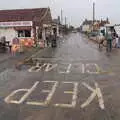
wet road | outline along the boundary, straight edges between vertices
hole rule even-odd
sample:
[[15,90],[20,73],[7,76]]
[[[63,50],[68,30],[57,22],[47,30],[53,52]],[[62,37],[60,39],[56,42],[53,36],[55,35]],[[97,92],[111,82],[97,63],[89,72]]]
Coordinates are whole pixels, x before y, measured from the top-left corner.
[[13,67],[6,70],[0,74],[0,120],[119,120],[120,118],[120,63],[120,51],[116,50],[109,54],[105,52],[104,48],[101,50],[99,50],[97,45],[89,40],[84,36],[78,33],[74,34],[67,35],[63,40],[58,41],[58,48],[48,48],[38,52],[32,56],[32,60],[29,61],[18,70]]

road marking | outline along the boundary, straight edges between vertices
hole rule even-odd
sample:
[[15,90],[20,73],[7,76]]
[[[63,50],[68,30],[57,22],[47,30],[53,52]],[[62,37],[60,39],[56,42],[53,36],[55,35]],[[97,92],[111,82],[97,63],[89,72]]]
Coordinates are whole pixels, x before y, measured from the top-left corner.
[[70,104],[55,104],[56,107],[63,107],[74,108],[76,105],[77,98],[78,88],[78,83],[76,82],[63,82],[63,84],[73,84],[74,86],[73,91],[64,91],[64,93],[69,94],[73,94],[72,99],[72,103]]
[[41,71],[41,69],[47,66],[47,63],[45,63],[42,65],[39,63],[37,63],[36,66],[31,67],[28,71],[31,72],[37,72]]
[[101,68],[97,65],[99,64],[93,64],[97,67],[96,68],[98,74],[102,72]]
[[41,63],[36,63],[36,66],[33,66],[27,71],[32,72],[34,71],[35,73],[37,70],[38,68],[39,70],[40,64]]
[[[35,82],[35,84],[31,87],[33,88],[27,89],[19,89],[12,92],[9,96],[4,99],[5,102],[8,103],[20,104],[24,102],[29,96],[36,88],[39,83],[39,81]],[[20,92],[26,92],[23,97],[20,97],[22,98],[18,101],[16,100],[12,100],[12,97],[18,93]]]
[[85,71],[85,66],[86,65],[82,64],[82,72],[84,75]]
[[58,64],[53,64],[53,65],[49,63],[48,63],[46,68],[45,71],[45,72],[49,72],[50,71],[58,66]]
[[58,85],[58,81],[42,81],[45,83],[54,83],[54,84],[51,90],[44,90],[41,92],[49,93],[45,101],[43,102],[27,102],[26,104],[30,105],[43,106],[47,106],[50,102],[50,101],[52,98],[53,94],[54,94],[56,89]]
[[100,71],[100,67],[96,64],[94,63],[93,63],[86,64],[86,67],[95,66],[96,70],[96,72],[92,72],[88,70],[86,72],[90,74],[99,74],[101,70]]
[[69,64],[68,68],[66,72],[66,73],[70,73],[70,70],[72,66],[72,64]]
[[61,74],[69,74],[70,72],[70,70],[72,66],[72,64],[69,64],[66,71],[63,72],[63,71],[58,72]]
[[[82,71],[79,73],[86,74],[84,73],[93,74],[104,74],[107,73],[105,74],[109,73],[108,74],[113,72],[109,70],[110,71],[102,71],[100,67],[99,68],[98,64],[94,63],[89,63],[87,64],[80,64],[82,65],[81,68],[82,66]],[[31,68],[28,69],[28,72],[40,72],[43,68],[43,71],[48,72],[49,72],[54,69],[58,66],[58,64],[44,63],[36,63],[36,65],[31,67]],[[68,74],[72,71],[70,71],[72,67],[72,64],[69,64],[66,69],[66,71],[60,71],[59,74]],[[89,67],[93,68],[94,66],[96,69],[96,71],[94,72],[90,71],[89,68]]]
[[[19,89],[14,91],[4,99],[5,102],[9,104],[10,103],[18,104],[22,104],[30,95],[36,88],[39,83],[39,81],[38,81],[29,89]],[[92,92],[90,96],[81,106],[81,108],[84,108],[88,106],[95,98],[96,97],[98,98],[99,106],[103,111],[105,109],[103,97],[101,90],[98,85],[99,84],[95,82],[94,85],[95,83],[95,88],[93,88],[86,83],[84,82],[81,84],[83,85],[89,90]],[[51,90],[42,90],[42,93],[48,93],[48,94],[44,102],[30,101],[32,102],[26,102],[27,105],[44,106],[44,107],[49,105],[52,98],[55,92],[57,87],[58,87],[59,82],[57,81],[42,81],[45,83],[52,83],[53,85]],[[72,94],[72,100],[71,104],[64,104],[60,103],[52,104],[56,107],[71,108],[75,108],[76,106],[77,101],[78,87],[79,83],[77,82],[61,82],[64,84],[73,84],[73,90],[69,91],[64,91],[64,94]],[[25,92],[24,94],[18,101],[13,99],[13,97],[19,93],[21,92]]]
[[44,63],[44,64],[40,66],[38,70],[36,72],[42,71],[41,70],[41,69],[46,67],[47,65],[47,63]]
[[85,83],[81,83],[86,87],[91,91],[92,91],[92,92],[91,96],[87,99],[87,101],[82,104],[81,107],[81,108],[85,108],[87,106],[93,101],[96,96],[98,97],[98,100],[100,108],[103,110],[105,109],[103,97],[102,93],[100,88],[99,88],[97,83],[95,83],[95,87],[97,88],[94,89],[87,84]]
[[86,83],[84,82],[81,84],[83,85],[91,91],[94,92],[94,89]]

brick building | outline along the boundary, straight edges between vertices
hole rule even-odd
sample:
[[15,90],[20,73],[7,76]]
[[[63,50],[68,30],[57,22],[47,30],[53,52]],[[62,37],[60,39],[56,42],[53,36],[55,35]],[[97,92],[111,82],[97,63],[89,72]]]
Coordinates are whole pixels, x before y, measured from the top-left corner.
[[45,30],[48,26],[49,27],[52,21],[51,13],[50,8],[37,8],[33,9],[22,9],[6,10],[0,10],[0,38],[4,36],[6,37],[6,40],[11,42],[13,38],[14,39],[16,37],[20,39],[32,39],[36,42],[39,38],[42,38],[42,34]]

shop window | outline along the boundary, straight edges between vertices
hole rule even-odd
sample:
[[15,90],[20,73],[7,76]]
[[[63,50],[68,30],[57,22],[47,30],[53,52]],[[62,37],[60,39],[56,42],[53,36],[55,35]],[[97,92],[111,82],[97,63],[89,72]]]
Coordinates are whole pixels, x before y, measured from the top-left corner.
[[31,30],[18,30],[18,37],[31,37]]

